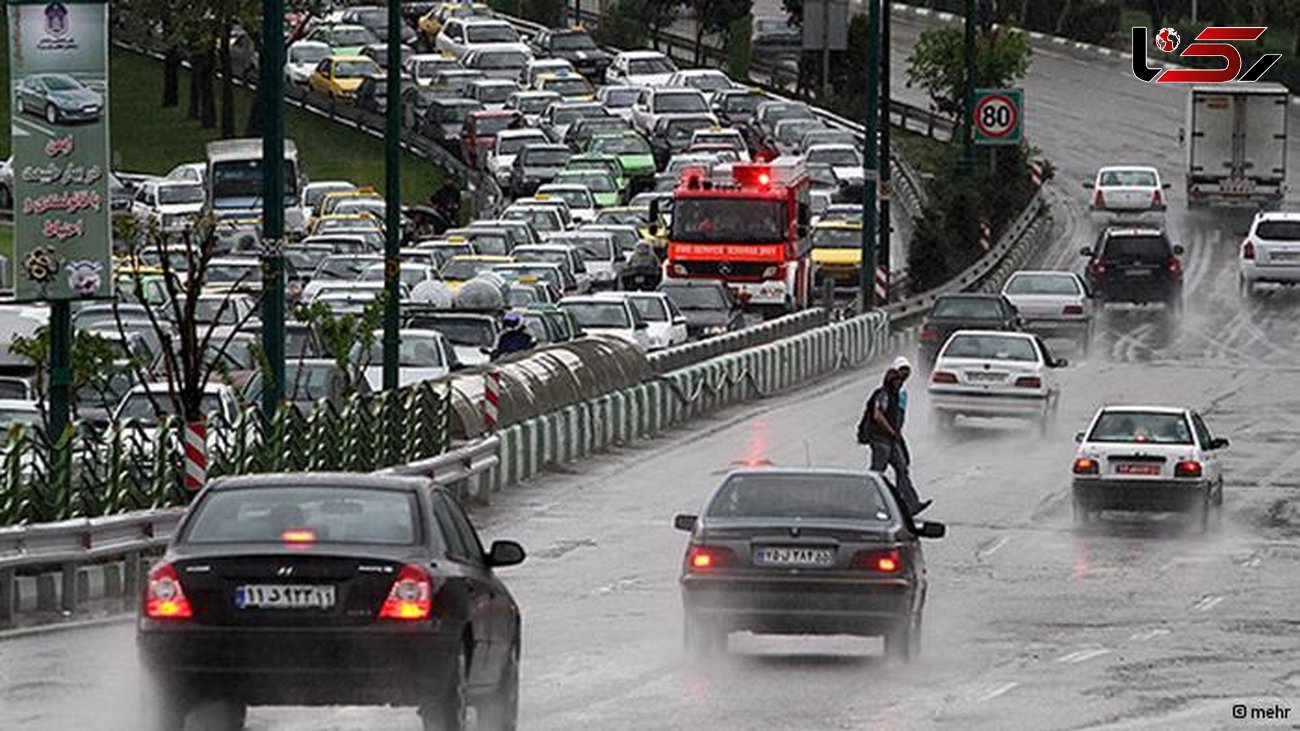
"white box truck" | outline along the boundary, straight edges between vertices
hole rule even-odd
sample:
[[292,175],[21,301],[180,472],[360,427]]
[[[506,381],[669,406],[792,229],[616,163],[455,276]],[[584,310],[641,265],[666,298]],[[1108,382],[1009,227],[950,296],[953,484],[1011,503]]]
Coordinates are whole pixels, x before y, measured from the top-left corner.
[[1189,206],[1208,205],[1265,207],[1279,202],[1285,195],[1287,128],[1290,95],[1284,86],[1267,83],[1229,83],[1220,85],[1192,87],[1189,94],[1187,127],[1187,196]]

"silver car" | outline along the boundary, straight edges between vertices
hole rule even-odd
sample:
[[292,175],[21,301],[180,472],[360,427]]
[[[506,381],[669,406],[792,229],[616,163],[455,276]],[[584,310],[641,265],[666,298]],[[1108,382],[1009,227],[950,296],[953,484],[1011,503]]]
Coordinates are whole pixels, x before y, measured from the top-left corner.
[[1084,281],[1077,274],[1067,271],[1016,271],[1003,286],[1002,294],[1016,309],[1021,319],[1023,329],[1046,339],[1067,339],[1075,341],[1083,354],[1087,354],[1093,333],[1093,307],[1090,293]]

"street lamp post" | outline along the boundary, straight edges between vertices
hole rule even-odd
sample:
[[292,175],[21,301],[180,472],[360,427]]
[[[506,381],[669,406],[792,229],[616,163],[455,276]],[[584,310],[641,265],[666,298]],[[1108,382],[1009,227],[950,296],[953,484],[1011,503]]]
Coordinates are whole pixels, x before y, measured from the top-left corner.
[[877,211],[876,207],[878,152],[879,94],[881,0],[867,0],[868,14],[868,35],[866,64],[867,78],[867,100],[863,164],[864,170],[863,203],[863,219],[861,243],[861,260],[859,268],[859,311],[870,309],[874,301],[873,292],[873,280],[876,264]]
[[385,142],[386,175],[385,194],[386,235],[385,240],[385,294],[383,324],[383,351],[382,384],[385,391],[398,388],[399,330],[399,290],[401,233],[400,146],[401,122],[401,35],[399,31],[402,25],[400,0],[388,0],[387,71],[386,75],[387,95]]
[[263,4],[263,43],[261,69],[261,100],[264,110],[262,169],[263,269],[262,334],[263,347],[269,370],[265,377],[262,395],[263,413],[268,419],[274,414],[283,397],[285,374],[285,291],[283,258],[285,197],[284,162],[284,0],[266,0]]

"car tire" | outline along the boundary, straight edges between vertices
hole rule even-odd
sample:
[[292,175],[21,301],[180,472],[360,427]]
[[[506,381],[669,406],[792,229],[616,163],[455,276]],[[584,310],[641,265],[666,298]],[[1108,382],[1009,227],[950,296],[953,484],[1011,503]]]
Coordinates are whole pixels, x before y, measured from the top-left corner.
[[57,124],[59,119],[58,111],[55,105],[47,104],[44,113],[44,117],[47,123],[52,124]]
[[921,626],[919,613],[901,622],[884,635],[884,648],[886,657],[906,663],[918,659],[920,652]]
[[455,659],[454,665],[450,670],[448,681],[444,692],[435,699],[432,704],[421,707],[419,713],[423,726],[423,731],[465,731],[468,725],[469,707],[469,690],[468,686],[469,668],[469,657],[467,643],[462,643]]
[[486,701],[478,719],[478,728],[482,731],[513,731],[517,728],[519,695],[519,670],[520,650],[517,642],[512,647],[497,687]]
[[727,648],[727,633],[723,631],[713,622],[698,617],[688,612],[685,616],[683,630],[684,648],[689,655],[699,658],[725,653]]

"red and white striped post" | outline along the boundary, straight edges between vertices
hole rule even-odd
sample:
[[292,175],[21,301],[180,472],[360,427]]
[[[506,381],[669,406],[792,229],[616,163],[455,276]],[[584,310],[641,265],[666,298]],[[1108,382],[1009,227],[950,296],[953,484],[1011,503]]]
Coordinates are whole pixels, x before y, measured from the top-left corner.
[[207,476],[207,464],[206,423],[202,421],[186,423],[184,429],[184,448],[185,460],[184,485],[187,490],[198,491],[205,485]]
[[889,274],[887,267],[883,266],[878,266],[875,272],[874,281],[874,294],[876,302],[880,305],[888,304]]
[[492,370],[485,373],[484,425],[487,431],[494,431],[499,421],[501,388],[501,379],[499,371]]
[[1042,165],[1040,161],[1035,160],[1031,160],[1028,165],[1032,183],[1036,190],[1042,188]]
[[982,249],[986,252],[990,250],[992,245],[991,228],[987,221],[981,221],[980,226],[980,244]]

